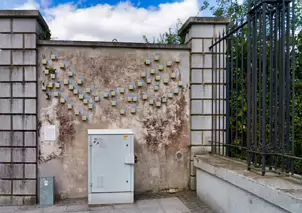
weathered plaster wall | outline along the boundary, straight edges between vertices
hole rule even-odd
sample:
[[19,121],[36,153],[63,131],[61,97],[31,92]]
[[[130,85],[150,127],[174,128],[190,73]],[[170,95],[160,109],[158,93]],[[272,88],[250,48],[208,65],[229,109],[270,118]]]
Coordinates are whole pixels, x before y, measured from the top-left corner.
[[[135,134],[135,151],[138,161],[135,166],[135,192],[152,191],[180,188],[187,188],[189,177],[189,145],[190,141],[189,112],[189,50],[174,49],[144,49],[97,47],[93,48],[87,47],[67,47],[45,46],[39,46],[39,80],[45,79],[41,62],[43,57],[50,58],[50,54],[56,54],[59,59],[55,62],[49,62],[59,71],[59,62],[67,62],[67,68],[59,73],[58,79],[62,81],[70,69],[76,70],[76,79],[82,76],[85,80],[83,88],[87,86],[94,88],[92,94],[102,95],[105,90],[113,90],[123,86],[127,86],[141,79],[141,73],[149,70],[150,66],[143,64],[146,58],[154,57],[155,53],[161,53],[161,63],[165,64],[169,60],[179,56],[181,60],[180,64],[173,63],[172,68],[165,68],[161,77],[169,76],[173,70],[180,72],[180,78],[184,84],[180,93],[159,108],[152,106],[142,100],[137,103],[137,113],[133,115],[129,112],[125,115],[120,115],[119,109],[133,105],[127,103],[127,93],[118,97],[119,101],[117,107],[112,107],[110,101],[102,99],[90,113],[83,104],[66,86],[62,86],[62,96],[68,96],[68,102],[74,102],[76,107],[81,106],[85,112],[91,114],[91,118],[87,121],[82,121],[80,117],[75,116],[73,110],[69,111],[66,105],[60,104],[58,98],[45,99],[43,91],[39,88],[39,126],[40,130],[39,143],[39,176],[55,176],[56,197],[65,198],[87,197],[87,176],[88,170],[87,157],[87,129],[120,128],[131,128]],[[177,81],[171,81],[168,86],[161,83],[159,92],[153,92],[154,82],[149,86],[144,85],[143,89],[136,89],[134,93],[141,96],[146,92],[152,97],[159,98],[167,94],[174,88],[178,88]],[[43,141],[43,127],[49,124],[55,124],[57,128],[57,141]]]

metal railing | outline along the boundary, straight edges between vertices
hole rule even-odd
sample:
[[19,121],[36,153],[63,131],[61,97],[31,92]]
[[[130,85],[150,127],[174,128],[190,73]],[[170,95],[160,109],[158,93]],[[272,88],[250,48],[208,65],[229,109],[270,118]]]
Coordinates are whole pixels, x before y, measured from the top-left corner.
[[295,15],[295,3],[287,0],[269,0],[261,2],[249,9],[246,19],[236,24],[213,40],[210,49],[212,53],[212,141],[212,153],[240,159],[246,161],[248,170],[257,169],[264,175],[268,171],[287,174],[301,174],[297,169],[298,163],[302,161],[301,153],[295,151],[298,145],[295,141],[295,73],[296,69],[295,48],[295,29],[294,25]]

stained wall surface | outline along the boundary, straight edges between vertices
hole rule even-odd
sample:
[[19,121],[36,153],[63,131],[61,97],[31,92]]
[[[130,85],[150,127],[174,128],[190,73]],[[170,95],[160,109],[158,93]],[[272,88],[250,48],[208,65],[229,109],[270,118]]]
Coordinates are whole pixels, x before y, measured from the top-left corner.
[[[38,51],[39,95],[39,176],[55,176],[56,195],[58,199],[87,197],[87,175],[88,171],[87,140],[87,129],[111,129],[120,128],[133,129],[135,136],[135,153],[137,160],[135,167],[135,192],[158,191],[169,189],[182,189],[188,187],[190,150],[189,93],[190,51],[183,46],[179,48],[157,49],[149,48],[147,44],[136,48],[132,46],[122,45],[122,47],[96,45],[92,47],[80,45],[52,45],[52,40],[39,45]],[[56,141],[45,140],[43,129],[49,125],[56,125]],[[93,105],[93,109],[89,111],[89,106],[69,89],[70,84]],[[51,82],[61,83],[60,88],[47,88],[47,84]],[[156,75],[150,75],[151,68],[155,68],[161,80],[156,82]],[[142,78],[141,73],[147,73],[147,78],[151,79],[151,84],[147,84],[146,78]],[[110,94],[114,90],[117,96],[106,98],[104,93]],[[128,97],[138,97],[137,102],[128,102]],[[160,53],[160,61],[156,63],[155,58],[156,53]],[[50,74],[56,69],[56,78],[52,80]],[[152,58],[150,66],[144,63],[148,58]],[[165,69],[159,73],[158,68],[161,63]],[[135,84],[134,91],[129,90],[129,84]],[[125,88],[125,94],[119,94],[119,88]],[[171,68],[166,65],[169,60],[173,61]],[[50,73],[45,76],[44,69],[49,68]],[[82,85],[76,85],[79,79],[84,81]],[[152,99],[156,100],[153,106],[148,102]],[[73,77],[68,77],[69,71],[73,71]],[[164,78],[169,78],[168,84],[164,84]],[[64,85],[64,79],[69,79],[68,85]],[[86,121],[81,120],[83,115],[88,117]],[[56,55],[56,60],[51,60],[51,55]],[[42,60],[47,60],[47,65],[42,65]],[[148,101],[143,100],[144,95],[148,95]],[[100,102],[95,102],[95,97],[100,97]],[[68,104],[72,104],[73,109],[68,110]],[[171,79],[173,72],[176,76],[175,80]],[[175,93],[172,98],[168,97],[171,92]],[[60,103],[61,97],[65,100],[64,104]],[[91,92],[87,93],[85,88],[90,88]],[[80,109],[80,116],[74,113]],[[63,62],[65,69],[59,68]],[[142,82],[142,87],[138,87],[138,82]],[[158,91],[154,91],[156,86],[160,86]],[[116,101],[116,106],[112,106],[112,101]],[[155,106],[157,102],[161,103],[160,107]],[[60,97],[54,97],[57,91]],[[47,91],[42,91],[44,84]],[[124,108],[125,115],[120,114]],[[130,112],[135,109],[135,114]],[[162,98],[166,98],[166,104]],[[178,57],[180,62],[176,63]]]

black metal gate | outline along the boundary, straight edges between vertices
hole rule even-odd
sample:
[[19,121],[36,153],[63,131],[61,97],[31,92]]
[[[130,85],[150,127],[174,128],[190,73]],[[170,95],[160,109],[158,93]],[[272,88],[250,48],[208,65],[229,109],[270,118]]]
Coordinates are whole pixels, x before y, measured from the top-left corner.
[[[267,171],[296,175],[296,162],[302,160],[301,156],[295,156],[295,149],[297,145],[295,141],[295,73],[296,69],[295,48],[295,2],[287,0],[265,0],[253,5],[251,4],[246,18],[242,18],[241,22],[229,27],[228,32],[218,36],[213,42],[211,47],[212,55],[213,96],[212,101],[212,153],[240,159],[246,161],[248,170],[253,169],[259,170],[263,176]],[[226,91],[216,86],[221,78],[216,70],[226,68],[226,79],[222,79],[226,85]],[[226,111],[222,114],[216,97],[221,97],[221,94],[226,94],[226,100],[222,107]],[[220,129],[225,129],[226,135],[217,134]],[[221,118],[225,119],[225,124],[220,122]]]

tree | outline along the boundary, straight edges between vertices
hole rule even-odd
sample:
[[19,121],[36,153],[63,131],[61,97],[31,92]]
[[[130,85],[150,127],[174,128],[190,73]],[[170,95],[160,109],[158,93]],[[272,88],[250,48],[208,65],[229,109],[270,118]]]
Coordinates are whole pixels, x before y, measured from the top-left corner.
[[152,42],[149,41],[146,35],[143,35],[143,39],[146,43],[150,43],[167,44],[184,44],[184,40],[178,33],[179,30],[182,25],[181,21],[178,19],[176,26],[176,29],[169,28],[168,31],[163,33],[159,35],[159,38],[155,39],[154,37]]

